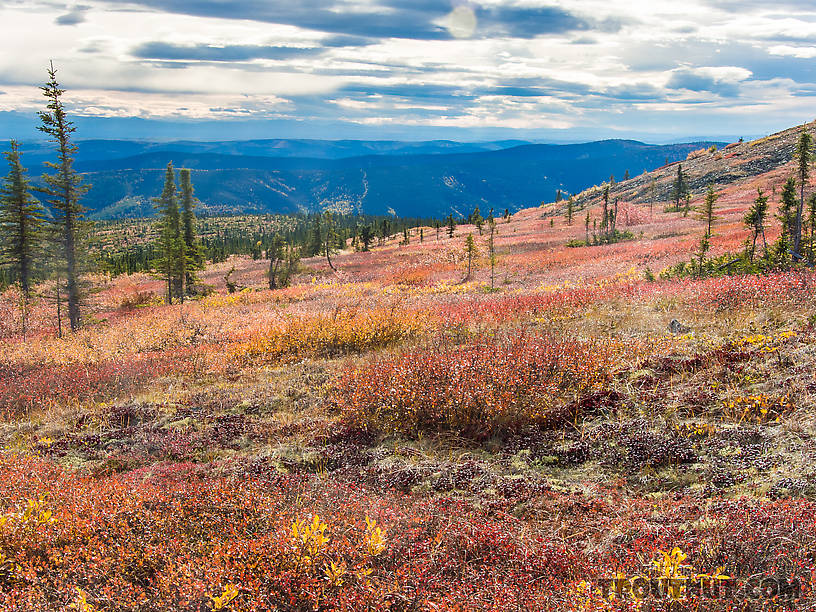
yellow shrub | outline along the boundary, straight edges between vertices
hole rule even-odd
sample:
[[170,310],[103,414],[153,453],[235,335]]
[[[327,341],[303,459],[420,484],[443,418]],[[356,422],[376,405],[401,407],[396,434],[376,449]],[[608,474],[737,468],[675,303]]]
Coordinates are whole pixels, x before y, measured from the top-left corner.
[[366,314],[344,314],[335,316],[323,315],[312,318],[295,319],[274,327],[263,334],[236,347],[236,356],[240,358],[259,358],[271,362],[285,362],[308,357],[326,358],[392,346],[419,333],[423,326],[417,316],[387,311],[374,311]]

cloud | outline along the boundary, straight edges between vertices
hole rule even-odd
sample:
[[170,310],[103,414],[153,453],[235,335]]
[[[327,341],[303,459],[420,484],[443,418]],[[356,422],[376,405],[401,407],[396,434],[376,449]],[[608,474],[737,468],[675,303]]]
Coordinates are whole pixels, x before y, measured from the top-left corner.
[[239,19],[282,24],[358,38],[395,38],[421,40],[443,40],[458,38],[503,36],[525,38],[576,31],[596,30],[609,33],[619,32],[624,21],[618,17],[608,17],[601,19],[588,19],[556,6],[529,7],[510,5],[481,6],[457,2],[454,8],[446,1],[378,0],[361,5],[350,0],[244,0],[240,2],[233,0],[107,0],[111,4],[128,5],[136,4],[160,11],[225,19]]
[[226,45],[222,46],[202,44],[192,45],[177,45],[155,41],[142,44],[131,50],[132,55],[141,59],[223,62],[239,62],[260,59],[283,60],[298,57],[319,55],[325,51],[320,48],[314,48],[250,45]]
[[73,8],[66,13],[59,16],[55,19],[55,23],[59,25],[70,26],[76,25],[85,22],[86,18],[86,13],[91,7],[78,5]]
[[686,90],[694,92],[706,92],[725,97],[734,97],[740,94],[740,82],[745,80],[751,76],[751,72],[743,68],[734,67],[730,68],[716,68],[706,67],[704,68],[681,68],[673,71],[666,85],[669,89],[680,90]]
[[124,6],[141,5],[158,11],[214,18],[247,20],[290,25],[307,29],[348,36],[371,38],[402,38],[424,40],[451,39],[448,30],[435,22],[450,10],[444,2],[426,3],[415,3],[409,2],[361,5],[348,0],[264,0],[139,0],[107,0],[110,4]]
[[625,101],[649,101],[660,100],[666,97],[664,92],[652,84],[646,83],[635,83],[612,86],[597,94],[611,99]]
[[481,8],[475,12],[482,32],[491,34],[522,38],[533,38],[537,36],[549,34],[559,34],[574,31],[584,31],[592,28],[590,22],[560,8],[554,7],[537,7],[533,8],[509,6],[499,6],[486,9]]
[[0,45],[0,109],[39,108],[43,67],[53,55],[76,112],[97,116],[190,117],[235,117],[268,121],[270,116],[304,126],[354,121],[355,125],[387,125],[413,139],[418,127],[471,126],[522,129],[570,124],[588,133],[614,125],[616,130],[685,130],[690,125],[697,135],[745,120],[745,126],[733,133],[757,133],[778,118],[780,128],[811,116],[816,93],[816,5],[811,1],[782,0],[773,6],[759,0],[573,0],[131,0],[0,0],[0,19],[7,27]]

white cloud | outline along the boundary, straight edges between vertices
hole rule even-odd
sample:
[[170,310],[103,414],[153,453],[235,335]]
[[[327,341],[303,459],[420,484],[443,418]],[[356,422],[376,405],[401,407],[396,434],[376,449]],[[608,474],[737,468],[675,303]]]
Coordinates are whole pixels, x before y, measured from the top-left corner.
[[[700,130],[719,130],[723,112],[757,130],[756,107],[781,127],[809,118],[797,114],[813,102],[816,80],[803,62],[816,57],[816,47],[806,41],[816,38],[816,6],[783,15],[780,9],[749,4],[742,11],[714,0],[579,0],[555,3],[550,0],[466,0],[451,2],[452,11],[432,19],[453,35],[451,39],[378,38],[331,41],[338,33],[259,21],[177,14],[144,7],[144,0],[128,4],[107,0],[86,0],[81,4],[16,0],[0,3],[0,22],[5,24],[0,53],[0,110],[32,110],[42,104],[37,86],[44,80],[47,61],[54,59],[74,110],[85,115],[194,118],[248,116],[351,121],[362,124],[419,125],[521,129],[565,129],[613,122],[618,129],[641,128],[645,117],[663,116],[666,127],[680,125],[679,113],[694,113]],[[160,61],[136,57],[134,49],[148,43],[162,42],[184,47],[276,46],[322,48],[320,52],[287,58],[213,62],[186,58]],[[512,27],[493,37],[480,36],[479,11],[501,8],[518,9],[558,8],[573,14],[576,29],[514,39]],[[336,5],[338,19],[350,12],[361,19],[374,13],[401,17],[394,2],[384,5],[377,0],[355,0]],[[788,60],[785,78],[774,79],[773,68],[780,59]],[[752,51],[751,57],[735,57],[728,51],[738,44]],[[411,9],[421,13],[424,2]]]

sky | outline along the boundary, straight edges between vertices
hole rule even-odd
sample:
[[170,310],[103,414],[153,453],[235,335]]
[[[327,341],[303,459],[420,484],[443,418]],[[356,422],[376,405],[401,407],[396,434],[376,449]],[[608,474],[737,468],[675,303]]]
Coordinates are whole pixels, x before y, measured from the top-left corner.
[[559,142],[618,137],[656,142],[760,136],[814,119],[816,111],[816,4],[813,0],[575,0],[567,2],[529,0],[84,0],[76,4],[47,0],[0,0],[0,138],[36,138],[35,113],[44,105],[40,91],[49,61],[54,61],[79,138],[154,138],[175,139],[314,138],[495,140],[507,138]]

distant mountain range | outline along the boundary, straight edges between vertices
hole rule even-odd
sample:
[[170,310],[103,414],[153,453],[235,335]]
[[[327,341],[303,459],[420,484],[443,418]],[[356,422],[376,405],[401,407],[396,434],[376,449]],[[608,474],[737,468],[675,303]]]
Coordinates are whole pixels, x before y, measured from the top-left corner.
[[[207,213],[288,213],[324,210],[439,217],[470,212],[477,204],[482,211],[514,209],[552,200],[557,189],[571,194],[607,180],[611,174],[621,179],[627,170],[632,176],[684,158],[693,150],[724,143],[700,142],[669,145],[651,145],[629,140],[611,140],[569,145],[528,144],[522,141],[498,141],[486,143],[367,141],[276,140],[164,143],[96,140],[79,142],[76,167],[93,187],[82,200],[93,218],[145,217],[154,214],[151,199],[161,192],[164,168],[169,161],[192,170],[196,194]],[[48,143],[25,143],[22,148],[23,161],[35,179],[43,171],[42,164],[53,156]]]

